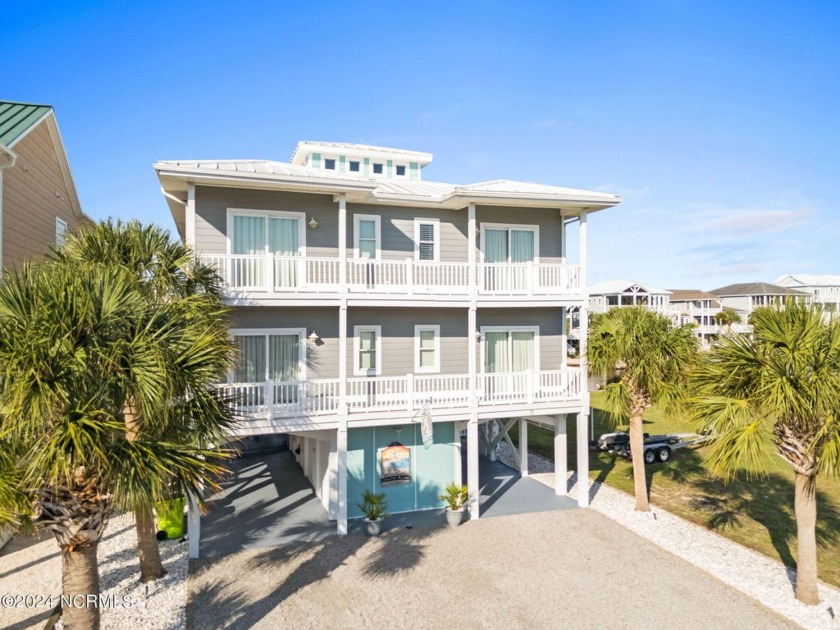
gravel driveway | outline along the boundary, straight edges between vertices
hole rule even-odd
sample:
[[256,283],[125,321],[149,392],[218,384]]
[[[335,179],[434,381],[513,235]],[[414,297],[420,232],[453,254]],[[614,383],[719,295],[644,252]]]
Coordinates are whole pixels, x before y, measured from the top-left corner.
[[502,517],[468,522],[456,529],[391,530],[377,540],[355,535],[308,544],[248,550],[219,558],[196,561],[189,584],[188,628],[369,628],[373,627],[554,628],[661,628],[700,629],[787,628],[796,627],[730,587],[632,533],[591,509]]

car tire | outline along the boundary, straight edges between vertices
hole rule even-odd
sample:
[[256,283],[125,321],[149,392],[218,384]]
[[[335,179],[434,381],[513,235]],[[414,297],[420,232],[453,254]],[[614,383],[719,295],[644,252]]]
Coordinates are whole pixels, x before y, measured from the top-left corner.
[[659,462],[663,463],[668,462],[671,458],[671,449],[667,447],[661,447],[657,452],[657,458]]
[[657,455],[655,451],[649,449],[644,451],[644,460],[645,464],[652,464],[656,462]]

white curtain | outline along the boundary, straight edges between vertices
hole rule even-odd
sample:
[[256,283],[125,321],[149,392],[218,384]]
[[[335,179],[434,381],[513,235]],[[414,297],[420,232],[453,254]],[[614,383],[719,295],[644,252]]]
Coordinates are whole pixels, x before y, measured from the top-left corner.
[[485,262],[489,263],[508,262],[508,235],[507,230],[487,229],[484,234],[485,239],[484,248],[484,252]]
[[300,348],[300,339],[298,335],[269,335],[269,379],[277,381],[292,381],[297,380],[299,372]]
[[485,335],[485,373],[507,372],[509,368],[508,343],[508,333],[504,332],[487,332]]
[[530,262],[534,261],[534,232],[530,230],[511,230],[510,236],[511,244],[511,262],[515,263]]
[[[268,241],[269,251],[277,256],[290,257],[298,256],[300,250],[299,233],[299,218],[269,218],[269,224]],[[292,260],[275,260],[275,285],[279,287],[293,287],[298,286],[298,261]]]
[[261,335],[235,336],[234,340],[237,350],[237,360],[234,370],[233,382],[242,383],[251,383],[264,382],[266,375],[265,337]]
[[[232,246],[232,254],[252,256],[265,254],[266,238],[264,217],[234,215],[234,220]],[[232,261],[232,279],[234,286],[264,286],[265,270],[263,259],[256,259],[247,258]]]
[[511,333],[512,339],[512,371],[517,372],[522,372],[535,369],[534,342],[534,333],[529,331],[514,331]]

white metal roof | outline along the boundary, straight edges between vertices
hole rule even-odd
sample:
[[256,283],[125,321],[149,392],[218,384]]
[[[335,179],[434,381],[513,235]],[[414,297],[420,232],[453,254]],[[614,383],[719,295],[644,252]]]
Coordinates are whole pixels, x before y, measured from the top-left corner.
[[403,179],[368,178],[276,161],[246,160],[186,160],[157,162],[154,166],[166,190],[173,180],[253,187],[270,186],[288,189],[303,188],[312,192],[336,193],[345,190],[363,193],[368,201],[387,203],[427,204],[456,209],[472,203],[523,205],[550,207],[589,207],[591,211],[612,206],[622,201],[619,196],[607,193],[509,180],[498,180],[466,185]]
[[621,279],[600,282],[589,286],[588,291],[589,296],[630,294],[635,293],[640,293],[666,295],[670,295],[670,291],[653,287],[629,280]]
[[781,276],[773,283],[780,286],[796,288],[805,287],[840,286],[840,274],[790,274]]

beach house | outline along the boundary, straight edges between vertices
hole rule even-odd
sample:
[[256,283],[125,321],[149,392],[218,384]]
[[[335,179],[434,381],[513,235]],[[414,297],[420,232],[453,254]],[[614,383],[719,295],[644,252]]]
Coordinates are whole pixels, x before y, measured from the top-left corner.
[[[558,459],[558,493],[565,493],[567,418],[577,419],[578,478],[587,478],[589,409],[584,365],[568,364],[566,319],[571,308],[587,312],[587,216],[620,203],[618,195],[503,179],[463,185],[427,181],[423,175],[433,160],[430,153],[348,143],[300,142],[288,162],[265,160],[160,161],[154,166],[180,235],[223,276],[232,313],[232,335],[239,350],[237,363],[224,386],[238,397],[241,414],[240,435],[284,434],[339,533],[347,532],[347,519],[362,516],[356,505],[364,489],[387,493],[391,513],[440,508],[439,495],[448,482],[466,483],[471,491],[470,515],[478,517],[480,426],[498,422],[500,440],[515,421],[520,423],[522,474],[527,474],[527,427],[534,422],[554,430]],[[577,260],[568,259],[569,239],[577,239]],[[462,459],[466,461],[466,479],[462,479]]]

